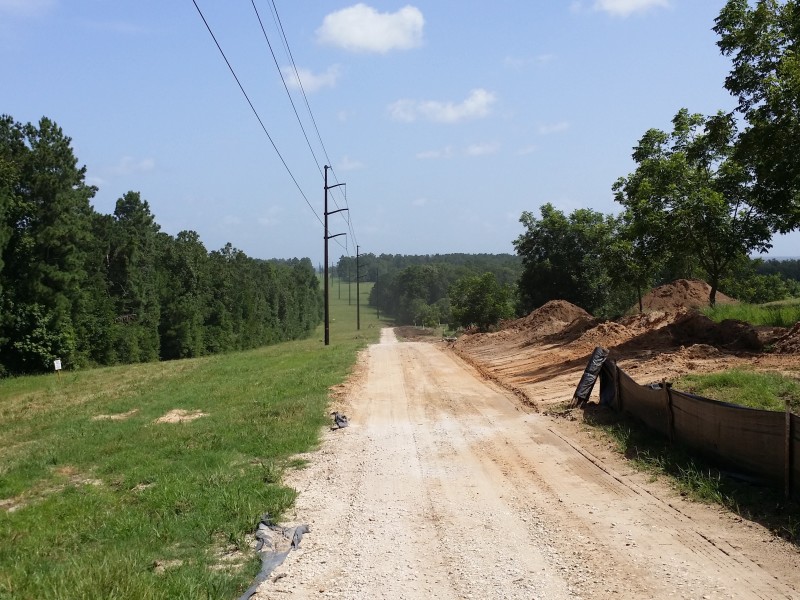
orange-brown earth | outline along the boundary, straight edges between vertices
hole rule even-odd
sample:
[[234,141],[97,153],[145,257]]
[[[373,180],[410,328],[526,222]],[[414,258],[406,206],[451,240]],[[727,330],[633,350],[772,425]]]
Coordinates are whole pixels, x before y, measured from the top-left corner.
[[[696,280],[680,280],[657,288],[643,298],[643,305],[651,309],[614,322],[597,320],[580,308],[561,300],[549,302],[521,319],[505,323],[501,331],[463,336],[452,346],[460,356],[506,387],[524,395],[538,407],[569,400],[582,371],[592,350],[598,345],[607,348],[620,367],[640,383],[645,384],[664,379],[672,380],[688,372],[709,372],[734,367],[744,367],[800,374],[800,324],[789,330],[776,327],[754,327],[740,321],[728,320],[718,324],[695,310],[708,302],[708,283]],[[734,302],[729,298],[718,293],[717,302]],[[772,352],[764,352],[765,345],[771,347]]]
[[[740,323],[715,325],[685,306],[604,323],[569,303],[557,300],[491,334],[465,335],[455,343],[420,341],[399,342],[391,329],[363,354],[351,381],[335,390],[332,408],[350,416],[350,427],[326,433],[320,450],[308,455],[308,468],[292,473],[289,482],[301,492],[289,518],[295,523],[310,523],[311,530],[302,543],[258,590],[256,599],[299,598],[535,598],[539,599],[686,598],[800,598],[800,552],[765,528],[719,508],[688,501],[666,485],[636,471],[602,439],[573,421],[555,418],[537,409],[570,399],[591,351],[599,344],[609,348],[625,370],[641,383],[740,364],[798,373],[798,355],[759,352],[765,336],[789,349],[798,332],[759,333]],[[412,331],[403,331],[403,340],[415,339]]]

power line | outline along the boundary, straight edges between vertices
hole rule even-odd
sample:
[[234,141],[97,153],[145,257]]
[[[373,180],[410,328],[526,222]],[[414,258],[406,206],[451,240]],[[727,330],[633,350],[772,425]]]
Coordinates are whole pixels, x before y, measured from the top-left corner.
[[[295,115],[309,149],[321,175],[322,169],[307,134],[279,63],[254,0],[250,0],[264,37],[285,90],[293,109]],[[288,41],[273,0],[271,6],[273,19],[280,30],[284,48],[292,64],[297,82],[302,92],[309,115],[314,126],[325,156],[330,161],[308,101],[297,69],[292,56]],[[348,216],[346,220],[351,236],[356,237]],[[333,195],[333,201],[337,209],[341,208]],[[349,250],[345,244],[344,249],[349,256]],[[341,247],[341,242],[336,241]]]
[[[235,80],[257,120],[283,165],[306,203],[316,218],[324,227],[324,223],[319,215],[300,186],[298,182],[268,131],[264,123],[222,48],[196,0],[192,0],[196,9]],[[350,256],[349,249],[336,238],[336,243]],[[309,146],[316,162],[316,157],[314,154],[309,141]],[[351,235],[355,235],[351,227]],[[257,8],[255,13],[258,15]],[[324,234],[328,235],[327,230]],[[308,139],[306,135],[307,143]]]
[[[331,161],[321,135],[309,103],[307,95],[305,91],[292,53],[277,8],[275,4],[275,0],[270,0],[270,4],[272,9],[272,13],[277,26],[281,33],[284,47],[293,69],[298,86],[301,91],[308,113],[317,135],[328,165],[332,165],[332,161]],[[354,244],[358,242],[353,228],[349,210],[347,221],[350,233],[353,236]],[[339,183],[338,178],[332,167],[331,166],[331,171],[337,184]],[[349,209],[346,194],[343,190],[343,195],[345,202],[345,206]],[[338,209],[338,205],[334,198],[334,202]],[[296,108],[294,113],[297,114]],[[293,108],[295,104],[292,102]],[[285,81],[284,84],[286,86]]]
[[295,184],[298,190],[316,218],[324,228],[324,223],[315,210],[300,186],[298,182],[276,145],[269,133],[261,118],[245,90],[236,73],[216,38],[196,0],[192,0],[195,7],[199,14],[230,71],[247,101],[263,130],[286,170]]
[[268,46],[274,62],[282,81],[284,87],[291,104],[297,120],[307,144],[320,173],[322,175],[322,169],[317,158],[301,120],[282,71],[278,62],[277,58],[270,42],[263,23],[254,0],[250,0],[263,34],[265,40]]

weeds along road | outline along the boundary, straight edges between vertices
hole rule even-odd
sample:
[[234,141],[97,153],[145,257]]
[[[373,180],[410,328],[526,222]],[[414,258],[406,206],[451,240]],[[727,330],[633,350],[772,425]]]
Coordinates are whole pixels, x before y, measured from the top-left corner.
[[549,417],[524,411],[514,397],[481,379],[472,369],[436,344],[398,343],[392,330],[386,329],[380,342],[366,351],[361,375],[353,382],[341,407],[351,419],[350,428],[326,434],[321,450],[309,456],[310,466],[293,474],[289,483],[301,491],[291,519],[311,524],[311,532],[254,596],[260,600],[294,598],[524,598],[551,599],[574,598],[800,598],[797,588],[800,563],[797,552],[759,527],[740,522],[717,509],[662,495],[641,476],[606,466]]

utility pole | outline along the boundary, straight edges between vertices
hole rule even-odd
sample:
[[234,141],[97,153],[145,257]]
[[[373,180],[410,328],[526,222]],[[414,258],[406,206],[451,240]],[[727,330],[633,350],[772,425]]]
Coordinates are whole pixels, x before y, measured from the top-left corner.
[[328,190],[346,184],[340,183],[332,186],[328,186],[327,172],[330,167],[325,164],[324,169],[324,270],[324,344],[329,346],[330,340],[329,284],[329,264],[328,243],[329,239],[344,235],[344,232],[330,236],[328,226],[328,215],[349,210],[346,208],[328,212]]
[[377,313],[377,319],[380,320],[380,292],[378,288],[379,280],[379,271],[376,266],[376,275],[375,290],[375,294]]
[[359,258],[359,247],[357,244],[356,261],[356,286],[357,290],[356,294],[357,298],[357,330],[360,330],[360,296],[359,285],[360,281]]

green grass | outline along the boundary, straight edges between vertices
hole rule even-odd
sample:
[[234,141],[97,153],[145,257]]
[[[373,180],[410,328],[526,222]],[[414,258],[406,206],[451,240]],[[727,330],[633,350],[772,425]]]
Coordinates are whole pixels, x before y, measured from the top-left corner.
[[685,375],[673,384],[676,389],[718,400],[748,407],[776,411],[784,411],[787,399],[794,411],[800,410],[800,379],[773,372],[760,372],[743,369],[732,369],[721,372],[704,374],[693,374]]
[[703,308],[703,313],[716,322],[720,322],[726,319],[735,319],[759,326],[791,327],[800,320],[800,298],[784,301],[758,305],[748,304],[718,304],[713,308],[709,307]]
[[[322,427],[327,423],[328,388],[346,378],[361,347],[377,339],[379,327],[374,310],[365,307],[368,286],[362,286],[361,332],[355,330],[355,308],[332,293],[331,345],[325,348],[321,326],[310,339],[244,352],[190,360],[124,366],[0,381],[0,599],[67,598],[234,598],[250,585],[260,566],[246,539],[265,511],[278,518],[294,501],[296,492],[280,484],[283,469],[303,464],[292,456],[315,447]],[[208,415],[190,422],[160,424],[153,422],[172,409],[199,410]],[[96,420],[96,416],[131,412],[124,420]],[[219,557],[236,549],[242,558],[229,564]]]

